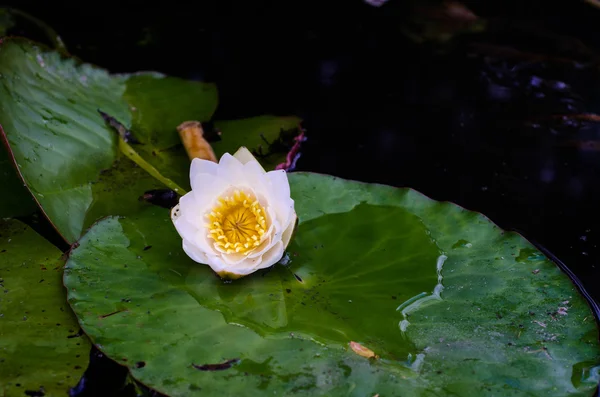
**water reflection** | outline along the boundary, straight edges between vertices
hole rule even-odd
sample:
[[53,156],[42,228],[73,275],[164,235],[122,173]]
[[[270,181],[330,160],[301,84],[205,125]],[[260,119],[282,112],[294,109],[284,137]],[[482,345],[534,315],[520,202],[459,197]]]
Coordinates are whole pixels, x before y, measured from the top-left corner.
[[296,237],[289,249],[291,263],[226,284],[209,275],[204,267],[194,267],[186,280],[187,289],[202,306],[221,311],[228,322],[247,326],[267,338],[281,338],[293,333],[294,337],[309,339],[321,343],[345,346],[351,341],[358,341],[389,360],[405,361],[408,353],[415,353],[410,341],[400,336],[396,311],[399,302],[405,301],[425,290],[434,289],[433,294],[417,301],[402,310],[405,319],[412,312],[432,299],[438,299],[443,288],[441,271],[446,255],[439,256],[439,250],[418,218],[401,208],[361,204],[349,212],[323,216],[300,224]]
[[408,318],[410,314],[419,309],[442,300],[441,294],[444,288],[442,284],[443,277],[442,274],[443,263],[449,258],[445,255],[440,255],[437,260],[436,264],[437,278],[437,283],[434,288],[432,293],[429,295],[424,292],[411,298],[400,305],[396,310],[401,312],[404,318],[399,324],[399,327],[403,334],[404,334],[407,328],[410,324]]

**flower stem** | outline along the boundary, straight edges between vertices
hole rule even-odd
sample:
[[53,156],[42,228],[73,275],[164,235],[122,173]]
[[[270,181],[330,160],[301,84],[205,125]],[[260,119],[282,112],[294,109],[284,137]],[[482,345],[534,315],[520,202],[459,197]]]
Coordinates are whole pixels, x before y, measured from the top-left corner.
[[184,189],[180,187],[174,182],[168,178],[164,177],[160,172],[145,160],[127,143],[119,136],[119,148],[123,154],[137,164],[143,169],[166,186],[171,189],[180,195],[183,195],[187,193]]

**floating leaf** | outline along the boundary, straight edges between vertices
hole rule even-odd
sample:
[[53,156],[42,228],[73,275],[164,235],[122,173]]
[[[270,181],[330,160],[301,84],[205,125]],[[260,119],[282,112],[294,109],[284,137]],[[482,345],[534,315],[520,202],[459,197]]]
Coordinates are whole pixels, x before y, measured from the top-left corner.
[[177,128],[183,121],[196,120],[203,122],[210,120],[217,106],[218,100],[217,89],[214,84],[192,81],[188,81],[155,73],[150,74],[146,73],[128,77],[124,97],[130,105],[133,119],[131,127],[136,137],[145,144],[135,147],[141,156],[165,176],[184,188],[189,187],[189,159],[182,147]]
[[[161,124],[151,128],[144,121],[170,112],[169,121],[196,114],[206,119],[217,104],[214,89],[205,89],[201,83],[187,82],[158,75],[111,76],[104,70],[66,58],[23,39],[5,39],[0,48],[0,120],[4,138],[8,143],[25,183],[49,219],[68,242],[76,241],[83,229],[100,217],[111,214],[124,215],[144,207],[137,199],[147,190],[165,186],[118,152],[117,133],[108,126],[99,114],[98,108],[130,129],[132,122],[140,131],[139,138],[151,141],[135,148],[162,165],[167,174],[174,175],[188,187],[189,160],[183,150],[167,154],[155,152],[156,144],[164,134],[177,137],[176,122],[169,128]],[[165,95],[174,98],[172,102],[156,99],[157,86]],[[179,106],[186,96],[192,104],[184,107]],[[158,106],[152,111],[148,107],[154,104]],[[139,107],[132,111],[131,102]]]
[[181,144],[176,127],[185,121],[196,120],[203,122],[209,121],[216,109],[218,101],[217,87],[213,84],[186,80],[155,73],[153,74],[139,74],[128,77],[125,98],[132,108],[133,116],[132,128],[139,139],[151,145],[154,150],[159,151],[171,148]]
[[65,261],[59,259],[61,252],[55,247],[24,224],[15,220],[0,220],[0,387],[3,396],[43,395],[50,396],[67,395],[68,388],[75,385],[86,368],[90,347],[88,339],[82,334],[75,318],[64,298],[64,289],[62,285],[62,269]]
[[[433,201],[411,190],[347,181],[322,175],[297,173],[289,176],[300,224],[283,264],[230,283],[223,283],[207,266],[195,264],[182,252],[181,241],[170,222],[168,210],[154,207],[127,218],[110,217],[98,223],[83,237],[67,263],[64,279],[70,302],[86,332],[105,354],[129,367],[134,377],[152,388],[172,396],[207,395],[262,395],[266,392],[287,395],[389,395],[418,396],[436,394],[534,395],[557,396],[590,395],[595,388],[600,356],[597,327],[590,308],[567,277],[520,235],[503,232],[486,218],[452,204]],[[354,340],[380,356],[379,360],[366,360],[347,347]],[[567,308],[566,315],[557,314],[561,307]],[[201,370],[219,367],[219,371]]]

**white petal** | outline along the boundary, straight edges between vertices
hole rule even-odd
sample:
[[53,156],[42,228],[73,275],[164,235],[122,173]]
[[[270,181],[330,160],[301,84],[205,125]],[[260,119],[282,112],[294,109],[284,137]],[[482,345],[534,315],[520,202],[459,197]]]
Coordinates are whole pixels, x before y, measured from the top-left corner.
[[196,179],[191,181],[192,191],[183,196],[184,197],[191,194],[194,198],[196,207],[198,212],[204,213],[214,204],[217,199],[224,191],[230,187],[230,184],[228,180],[221,177],[209,174],[197,174]]
[[207,259],[207,263],[211,268],[214,272],[219,273],[224,271],[228,272],[235,273],[230,271],[229,266],[226,265],[222,260],[220,256],[208,256]]
[[246,275],[250,274],[259,269],[262,264],[262,260],[261,256],[256,258],[247,258],[242,262],[234,266],[228,267],[226,271],[233,274],[242,275]]
[[237,182],[247,186],[253,189],[258,193],[262,193],[268,196],[270,195],[270,181],[266,178],[266,174],[261,166],[257,162],[253,161],[248,163],[243,166],[243,171],[244,179]]
[[266,174],[270,182],[271,188],[270,202],[275,208],[277,215],[277,217],[283,225],[287,226],[289,223],[294,212],[294,202],[290,196],[290,187],[286,172],[282,170],[277,171],[272,171]]
[[280,236],[282,231],[283,231],[282,225],[277,215],[276,210],[272,205],[265,207],[265,211],[267,216],[268,222],[269,220],[271,224],[269,228],[269,233],[274,233]]
[[277,216],[280,221],[282,225],[284,230],[286,229],[290,222],[296,221],[294,218],[296,215],[294,208],[294,201],[290,198],[282,199],[277,202],[277,206],[275,207],[277,212]]
[[282,258],[284,252],[284,248],[282,243],[283,242],[279,241],[268,251],[262,256],[262,261],[254,270],[266,268],[273,265],[277,262]]
[[244,171],[246,174],[253,175],[265,175],[267,174],[263,167],[262,167],[258,161],[254,160],[253,160],[244,164]]
[[237,253],[232,253],[230,254],[222,254],[221,257],[223,261],[224,262],[229,266],[233,266],[237,265],[248,258],[246,255]]
[[239,187],[245,187],[262,192],[270,192],[270,182],[265,178],[266,174],[264,170],[256,160],[243,164],[233,157],[226,153],[221,159],[219,166],[218,175],[229,182],[232,186]]
[[180,217],[174,224],[180,236],[188,241],[188,243],[193,245],[201,251],[209,255],[215,255],[216,252],[207,237],[207,231],[203,224],[195,224],[190,222],[184,217]]
[[266,174],[258,174],[254,173],[247,173],[243,182],[243,184],[251,189],[263,207],[270,204],[269,203],[273,201],[273,196],[269,181],[266,177]]
[[217,175],[218,164],[211,161],[198,158],[193,158],[190,169],[190,181],[194,180],[197,174],[206,174]]
[[289,244],[294,231],[296,225],[296,221],[297,217],[295,213],[294,212],[292,218],[291,216],[291,221],[283,233],[281,242],[282,241],[285,250]]
[[197,195],[195,191],[191,191],[193,192],[189,192],[180,198],[179,203],[179,219],[185,218],[188,222],[199,225],[205,223],[203,220],[203,214],[207,210],[202,208],[202,206],[198,204]]
[[250,274],[260,269],[266,268],[271,266],[280,260],[284,253],[283,244],[279,241],[261,256],[254,258],[248,258],[234,265],[228,265],[223,261],[223,257],[208,257],[208,263],[214,271],[218,273],[223,271],[242,276]]
[[190,170],[190,184],[193,192],[195,190],[199,191],[206,189],[206,187],[211,185],[216,178],[218,171],[218,164],[208,160],[198,159],[200,158],[193,158]]
[[217,174],[218,176],[227,180],[228,182],[233,183],[244,180],[243,164],[229,153],[225,153],[221,158],[218,165]]
[[208,259],[206,254],[200,250],[194,245],[189,243],[186,239],[183,239],[183,243],[182,245],[185,252],[191,259],[198,263],[204,264],[208,264]]
[[262,255],[276,243],[281,240],[283,229],[282,231],[281,224],[275,219],[273,219],[269,228],[263,236],[264,241],[268,240],[267,244],[263,243],[254,250],[251,254],[247,255],[250,258],[254,258]]
[[269,214],[272,218],[270,219],[275,219],[279,222],[282,232],[289,225],[295,212],[294,209],[294,202],[291,198],[275,197],[271,196],[269,200],[269,204],[268,208]]
[[253,161],[257,163],[260,167],[262,169],[262,173],[263,173],[267,172],[262,167],[258,161],[246,147],[240,147],[233,156],[238,159],[244,165],[249,163]]
[[[268,196],[263,195],[261,192],[254,189],[250,189],[255,196],[261,206],[267,210],[267,222],[269,222],[271,218],[269,216],[268,209],[269,205],[269,201],[267,197]],[[272,214],[275,215],[275,213]]]
[[278,196],[283,197],[290,198],[290,188],[288,179],[286,171],[282,170],[274,170],[276,171],[271,171],[266,174],[271,183],[274,190]]
[[[263,255],[276,241],[272,241],[274,240],[270,236],[268,237],[263,237],[263,240],[260,245],[255,248],[256,249],[246,256],[249,258],[257,258]],[[267,234],[266,232],[265,235]]]
[[184,218],[180,217],[174,222],[173,223],[178,233],[181,237],[183,239],[194,239],[195,233],[196,235],[197,229],[195,228],[190,228],[186,226],[190,224],[189,223],[185,222]]

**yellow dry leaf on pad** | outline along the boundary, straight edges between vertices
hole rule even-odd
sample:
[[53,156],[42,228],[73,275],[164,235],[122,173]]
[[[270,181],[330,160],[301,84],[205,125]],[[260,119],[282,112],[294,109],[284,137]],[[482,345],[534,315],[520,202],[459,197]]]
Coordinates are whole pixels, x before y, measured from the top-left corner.
[[181,140],[190,159],[198,158],[215,162],[218,162],[215,154],[209,142],[204,137],[204,132],[200,122],[196,121],[187,121],[182,123],[177,127]]
[[350,345],[351,349],[357,354],[363,357],[368,358],[375,358],[375,359],[379,358],[373,351],[365,347],[358,343],[351,340]]

